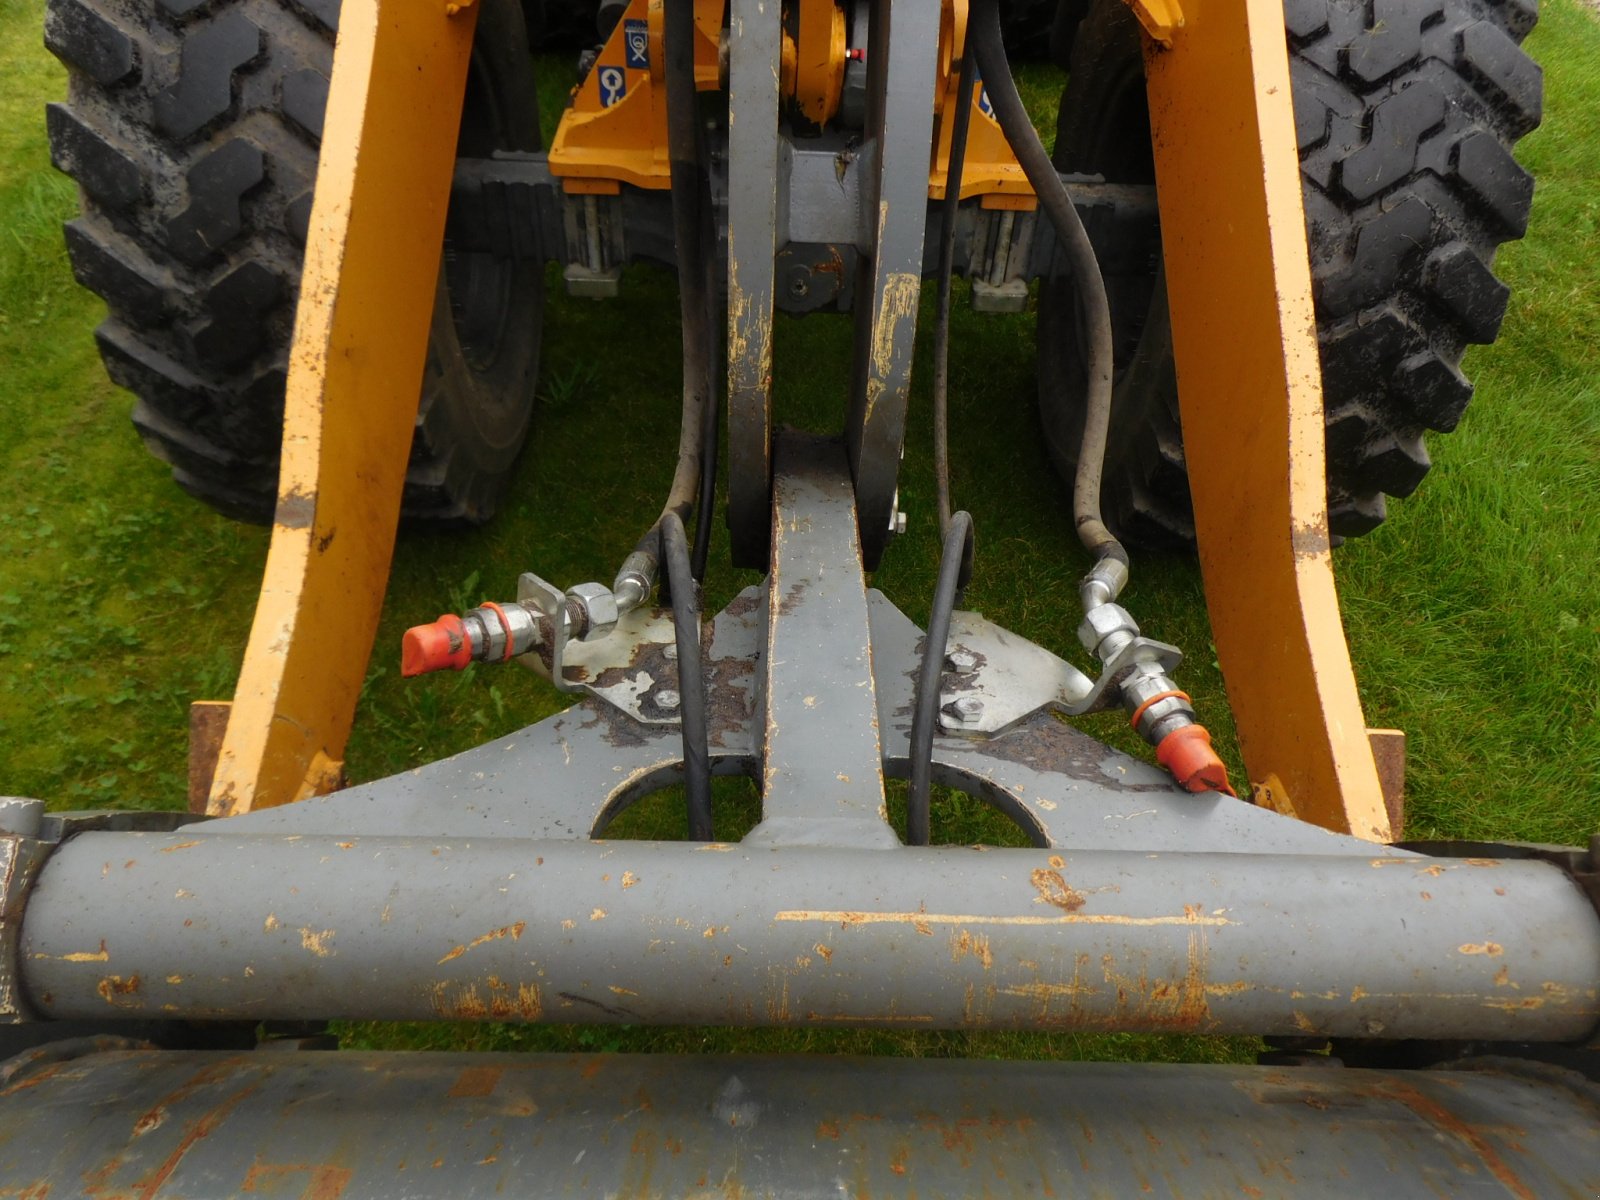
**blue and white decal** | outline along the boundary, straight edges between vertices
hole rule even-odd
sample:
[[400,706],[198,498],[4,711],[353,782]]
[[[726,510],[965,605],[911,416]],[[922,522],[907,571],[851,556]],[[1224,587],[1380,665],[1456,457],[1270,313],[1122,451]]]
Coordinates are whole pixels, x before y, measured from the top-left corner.
[[614,66],[597,66],[597,75],[600,99],[603,108],[609,108],[623,99],[626,93],[626,74],[622,67]]
[[627,67],[631,69],[648,69],[648,26],[646,21],[641,19],[626,19],[624,23],[624,41]]

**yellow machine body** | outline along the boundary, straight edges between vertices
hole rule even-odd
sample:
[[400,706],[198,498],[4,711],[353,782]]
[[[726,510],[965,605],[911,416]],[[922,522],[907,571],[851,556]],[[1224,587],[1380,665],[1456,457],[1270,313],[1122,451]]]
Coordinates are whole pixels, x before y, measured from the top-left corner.
[[[1214,636],[1250,780],[1262,801],[1308,821],[1382,842],[1392,833],[1341,627],[1330,560],[1325,497],[1322,400],[1282,12],[1273,0],[1140,0],[1167,282],[1198,539]],[[350,0],[341,26],[290,370],[282,484],[263,592],[207,807],[219,816],[287,802],[335,788],[385,589],[430,315],[473,20],[471,5]],[[548,161],[566,192],[607,194],[669,187],[659,0],[633,0],[564,115]],[[836,112],[846,59],[843,17],[831,0],[801,0],[784,61],[783,95],[796,114],[817,123]],[[991,207],[1033,208],[1037,201],[977,90],[961,193]],[[929,197],[943,196],[966,15],[965,0],[944,5],[936,133],[929,158]],[[724,87],[724,1],[696,4],[696,85],[704,92]],[[1228,280],[1228,305],[1217,304],[1217,280]],[[626,40],[644,29],[644,52]]]

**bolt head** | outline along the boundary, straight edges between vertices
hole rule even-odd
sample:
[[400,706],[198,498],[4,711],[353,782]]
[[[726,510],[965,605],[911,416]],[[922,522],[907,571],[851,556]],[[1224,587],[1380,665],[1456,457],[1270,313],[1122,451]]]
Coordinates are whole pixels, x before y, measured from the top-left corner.
[[1092,654],[1109,637],[1118,633],[1126,633],[1134,636],[1138,635],[1138,627],[1126,610],[1114,603],[1106,603],[1089,609],[1078,629],[1079,642]]
[[660,689],[655,693],[654,698],[658,707],[664,710],[673,711],[679,708],[681,701],[679,692],[672,689]]
[[949,653],[946,660],[950,670],[960,673],[965,673],[973,671],[977,665],[976,655],[969,651],[958,649]]
[[620,616],[615,596],[610,589],[599,583],[590,582],[577,585],[567,591],[566,596],[578,600],[585,614],[585,631],[582,641],[598,640],[611,632]]
[[664,657],[669,660],[676,660],[678,655],[677,647],[675,643],[666,643],[663,648]]
[[968,695],[957,698],[951,706],[955,715],[966,721],[975,721],[982,717],[984,706],[982,700],[977,697]]

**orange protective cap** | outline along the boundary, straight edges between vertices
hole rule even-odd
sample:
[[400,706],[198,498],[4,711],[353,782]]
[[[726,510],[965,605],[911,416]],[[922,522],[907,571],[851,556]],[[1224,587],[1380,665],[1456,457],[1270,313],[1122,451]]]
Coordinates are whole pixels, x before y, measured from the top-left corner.
[[1163,738],[1156,751],[1157,760],[1189,792],[1217,791],[1232,796],[1236,795],[1228,782],[1226,767],[1212,748],[1210,734],[1201,724],[1191,724],[1177,729]]
[[443,614],[433,623],[411,627],[402,636],[402,676],[409,677],[445,669],[462,670],[471,662],[471,648],[461,617],[451,614]]

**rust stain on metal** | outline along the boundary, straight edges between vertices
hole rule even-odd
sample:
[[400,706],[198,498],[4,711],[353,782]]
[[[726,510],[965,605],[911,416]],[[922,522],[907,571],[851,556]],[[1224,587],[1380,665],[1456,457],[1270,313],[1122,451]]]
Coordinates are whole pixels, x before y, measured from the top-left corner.
[[905,1176],[909,1154],[909,1146],[902,1143],[895,1148],[889,1163],[889,1168],[892,1173],[901,1176]]
[[274,931],[281,927],[281,922],[276,918],[275,914],[269,913],[263,923],[263,932],[269,933]]
[[61,961],[77,963],[86,962],[103,962],[108,961],[109,957],[106,940],[100,939],[98,951],[88,952],[73,952],[60,956]]
[[826,961],[831,959],[833,953],[831,948],[822,943],[817,943],[814,947],[815,952]]
[[136,974],[128,977],[110,975],[102,978],[96,986],[96,991],[106,1003],[116,1006],[120,1005],[119,997],[134,995],[138,993],[142,984],[141,977]]
[[300,1193],[300,1200],[337,1200],[344,1193],[352,1177],[351,1169],[327,1164],[266,1164],[258,1162],[252,1165],[241,1187],[241,1191],[250,1192],[262,1190],[276,1195],[279,1190],[275,1182],[287,1175],[306,1174],[309,1178],[304,1189]]
[[1485,955],[1493,957],[1500,956],[1503,952],[1503,947],[1498,943],[1489,941],[1481,943],[1468,943],[1458,946],[1458,952],[1464,955]]
[[479,1098],[489,1096],[495,1089],[503,1073],[503,1069],[498,1067],[473,1066],[465,1068],[447,1094],[448,1098]]
[[624,891],[634,886],[639,882],[638,877],[631,872],[625,870],[621,878],[621,886]]
[[[241,1102],[257,1090],[260,1085],[252,1083],[215,1106],[202,1116],[189,1123],[180,1139],[165,1159],[147,1175],[133,1182],[131,1189],[120,1192],[119,1197],[135,1197],[139,1200],[154,1200],[194,1146],[212,1134]],[[85,1176],[83,1194],[96,1196],[106,1191],[111,1175],[121,1168],[123,1160],[119,1156],[113,1158],[102,1168]],[[173,1100],[199,1085],[199,1081],[211,1082],[210,1074],[218,1068],[212,1067],[174,1094]],[[231,1057],[223,1067],[236,1068],[240,1060]]]
[[459,958],[470,950],[492,941],[499,940],[509,937],[514,941],[519,940],[526,927],[526,922],[519,921],[490,931],[464,944],[459,944],[438,960],[437,965]]
[[488,983],[488,996],[481,995],[475,982],[461,986],[447,980],[433,984],[429,1003],[436,1013],[446,1019],[482,1020],[486,1019],[536,1021],[542,1017],[543,1007],[542,994],[535,983],[521,983],[514,986],[496,979]]
[[328,945],[336,932],[330,929],[318,931],[308,927],[300,927],[299,933],[302,947],[317,957],[332,957],[337,951]]
[[199,840],[191,840],[172,845],[168,847],[163,847],[159,852],[167,854],[196,847],[203,843]]
[[[1038,868],[1031,873],[1031,882],[1039,894],[1038,899],[1069,912],[1074,912],[1083,907],[1085,900],[1083,894],[1071,888],[1057,870],[1049,868]],[[1059,858],[1054,858],[1051,862],[1060,862]]]
[[1374,1088],[1374,1093],[1400,1103],[1444,1133],[1453,1137],[1470,1148],[1490,1174],[1517,1200],[1535,1200],[1535,1194],[1515,1173],[1486,1138],[1473,1127],[1439,1103],[1408,1084],[1394,1081],[1385,1081]]
[[1482,1001],[1482,1006],[1500,1011],[1509,1012],[1534,1010],[1543,1007],[1547,1001],[1544,997],[1534,996],[1503,999],[1490,999]]
[[970,955],[976,958],[986,971],[993,967],[993,958],[988,935],[974,934],[963,928],[951,936],[951,953],[952,961],[959,961],[963,956]]
[[1203,914],[1190,905],[1183,915],[1140,917],[1111,914],[1064,913],[1058,916],[1028,916],[907,912],[876,912],[833,910],[781,910],[772,919],[781,922],[810,922],[835,924],[846,927],[870,924],[1039,926],[1080,924],[1140,927],[1181,926],[1226,927],[1236,923],[1223,916]]

